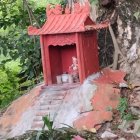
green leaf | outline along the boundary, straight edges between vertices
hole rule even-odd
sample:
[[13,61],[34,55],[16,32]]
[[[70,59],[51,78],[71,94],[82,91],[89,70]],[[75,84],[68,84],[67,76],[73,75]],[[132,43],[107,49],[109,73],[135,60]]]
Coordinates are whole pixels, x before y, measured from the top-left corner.
[[42,131],[40,131],[37,133],[36,140],[40,140],[41,134],[42,136]]
[[53,122],[48,118],[50,117],[46,116],[44,118],[43,116],[44,125],[46,125],[50,131],[51,130],[53,129]]

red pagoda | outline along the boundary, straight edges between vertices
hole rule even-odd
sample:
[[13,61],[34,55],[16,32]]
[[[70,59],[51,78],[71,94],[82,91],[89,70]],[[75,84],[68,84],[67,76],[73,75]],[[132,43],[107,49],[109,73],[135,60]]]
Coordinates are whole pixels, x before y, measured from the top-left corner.
[[56,5],[55,8],[51,8],[50,5],[47,7],[46,12],[47,16],[47,20],[40,30],[35,27],[31,26],[29,26],[28,30],[28,34],[31,35],[39,35],[40,37],[41,50],[42,58],[43,70],[44,80],[46,85],[56,84],[57,82],[56,76],[60,75],[64,73],[69,72],[69,66],[71,66],[72,62],[72,57],[73,57],[77,58],[78,62],[78,68],[79,80],[81,84],[85,78],[86,79],[91,74],[99,71],[98,51],[97,46],[98,46],[97,41],[97,31],[95,30],[107,27],[107,24],[100,24],[96,25],[95,22],[93,22],[89,16],[90,11],[90,7],[88,3],[87,2],[84,6],[80,6],[77,2],[74,6],[74,11],[71,12],[69,8],[62,9],[61,5]]

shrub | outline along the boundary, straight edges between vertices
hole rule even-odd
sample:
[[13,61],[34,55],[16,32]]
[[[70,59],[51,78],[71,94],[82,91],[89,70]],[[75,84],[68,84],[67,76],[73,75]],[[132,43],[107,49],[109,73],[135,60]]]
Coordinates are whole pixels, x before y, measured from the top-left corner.
[[7,69],[4,65],[3,68],[1,65],[0,70],[0,108],[2,108],[6,106],[12,101],[20,95],[19,93],[21,92],[18,90],[19,85],[18,82],[19,79],[16,76],[16,72],[11,70],[11,69],[7,67]]

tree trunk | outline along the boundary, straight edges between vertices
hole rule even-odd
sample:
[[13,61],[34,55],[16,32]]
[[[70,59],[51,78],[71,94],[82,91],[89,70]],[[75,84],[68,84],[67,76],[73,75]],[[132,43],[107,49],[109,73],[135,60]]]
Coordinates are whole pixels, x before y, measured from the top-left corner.
[[131,81],[135,79],[140,80],[140,17],[139,17],[140,15],[136,16],[136,13],[139,13],[140,1],[138,0],[128,1],[124,0],[120,0],[116,9],[116,10],[118,14],[117,23],[117,27],[118,31],[117,38],[118,43],[123,53],[126,57],[127,58],[127,62],[122,62],[120,65],[120,69],[122,69],[126,71],[129,76],[129,80],[131,80]]
[[[118,69],[121,69],[125,71],[128,75],[128,79],[132,81],[135,79],[140,80],[140,9],[139,11],[140,4],[140,0],[115,0],[109,1],[113,3],[112,4],[106,3],[108,4],[104,3],[100,9],[99,7],[99,14],[100,12],[98,19],[99,22],[106,20],[110,20],[111,19],[110,23],[111,22],[117,41],[117,42],[122,53],[126,58],[126,61],[121,62],[121,56],[119,56],[119,58]],[[106,34],[101,31],[99,31],[99,37],[100,37],[98,41],[99,42],[100,52],[104,52],[100,58],[101,60],[101,64],[104,60],[102,59],[105,57],[102,57],[107,55],[108,59],[107,61],[109,65],[111,61],[110,59],[114,60],[113,59],[112,52],[112,43],[111,41],[110,35],[107,35],[107,39],[109,39],[110,40],[110,44],[108,44],[108,41],[102,41],[104,37]],[[105,52],[105,46],[107,46],[110,45],[110,51],[109,48],[107,52]],[[107,66],[106,64],[102,64],[103,66]],[[101,1],[103,2],[105,0],[100,0],[101,3]],[[102,34],[101,38],[100,36],[101,32]],[[110,56],[112,57],[108,57],[108,56]]]

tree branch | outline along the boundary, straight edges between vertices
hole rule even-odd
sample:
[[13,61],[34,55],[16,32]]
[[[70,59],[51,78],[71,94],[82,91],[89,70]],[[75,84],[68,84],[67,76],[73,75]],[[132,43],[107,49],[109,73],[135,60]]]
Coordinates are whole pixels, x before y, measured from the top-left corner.
[[119,47],[114,33],[112,28],[110,24],[109,25],[109,29],[112,39],[114,46],[115,51],[114,54],[113,68],[113,69],[117,69],[118,60],[119,58],[119,53],[121,55],[123,60],[127,61],[126,57],[123,55]]
[[23,0],[24,4],[26,5],[29,16],[31,24],[32,26],[33,24],[33,20],[31,19],[34,19],[38,27],[40,28],[40,25],[34,15],[31,8],[30,8],[28,3],[27,0]]
[[30,24],[33,25],[33,23],[30,11],[28,5],[27,1],[25,0],[23,0],[24,5],[26,5],[27,11],[29,16]]

